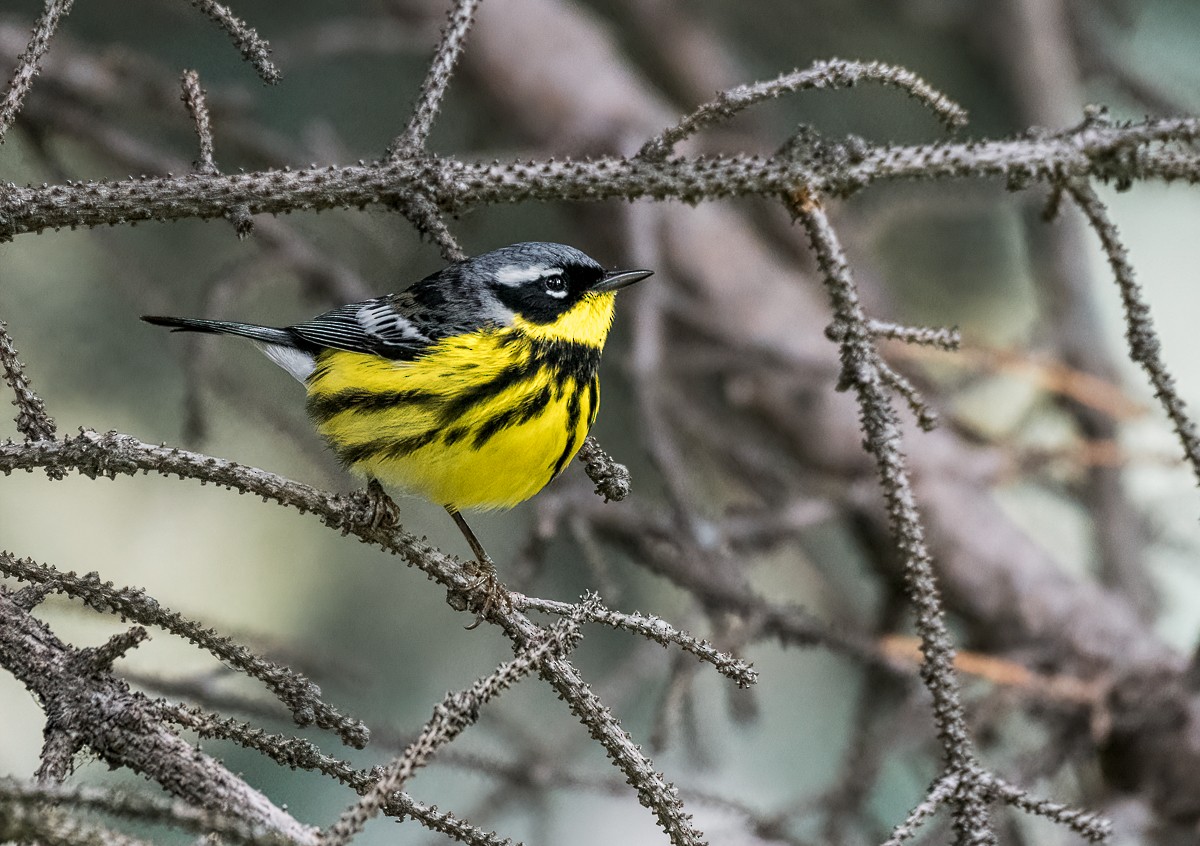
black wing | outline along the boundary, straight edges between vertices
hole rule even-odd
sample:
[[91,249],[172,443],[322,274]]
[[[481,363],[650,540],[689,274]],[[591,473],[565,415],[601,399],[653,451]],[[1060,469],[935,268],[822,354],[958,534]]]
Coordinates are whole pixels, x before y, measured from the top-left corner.
[[405,292],[346,305],[325,313],[303,323],[289,327],[289,331],[303,342],[313,346],[373,354],[395,360],[410,360],[431,344],[438,335],[428,324],[422,325],[419,316],[411,306],[411,297]]

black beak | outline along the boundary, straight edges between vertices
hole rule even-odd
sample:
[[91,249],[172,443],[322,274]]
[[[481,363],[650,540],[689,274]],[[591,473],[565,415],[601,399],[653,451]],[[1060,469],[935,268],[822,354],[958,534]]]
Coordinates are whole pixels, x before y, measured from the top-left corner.
[[589,289],[593,292],[608,292],[615,291],[633,284],[652,275],[654,271],[648,270],[630,270],[626,271],[615,271],[609,272],[597,283]]

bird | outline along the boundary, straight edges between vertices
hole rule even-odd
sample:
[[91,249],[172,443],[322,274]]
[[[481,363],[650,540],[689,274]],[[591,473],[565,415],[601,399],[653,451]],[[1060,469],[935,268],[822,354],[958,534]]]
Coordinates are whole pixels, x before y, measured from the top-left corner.
[[395,521],[399,512],[383,486],[429,500],[446,508],[473,551],[484,596],[475,625],[504,597],[492,560],[460,512],[508,509],[530,498],[561,473],[578,452],[595,419],[599,404],[599,363],[613,319],[616,292],[652,275],[650,270],[609,271],[578,248],[551,242],[517,243],[454,262],[401,291],[341,306],[296,325],[277,327],[223,320],[145,315],[143,321],[175,330],[245,337],[306,388],[306,412],[342,464],[353,473],[365,478],[375,524]]

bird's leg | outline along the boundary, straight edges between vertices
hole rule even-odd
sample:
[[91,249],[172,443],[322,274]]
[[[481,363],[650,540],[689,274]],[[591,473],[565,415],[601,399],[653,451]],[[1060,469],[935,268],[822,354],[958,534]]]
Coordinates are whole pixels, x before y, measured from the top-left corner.
[[399,507],[384,490],[377,479],[371,478],[368,483],[366,494],[368,502],[369,525],[374,529],[391,528],[399,523]]
[[501,607],[511,607],[508,592],[499,581],[495,565],[459,511],[447,505],[446,509],[466,539],[474,554],[478,565],[478,577],[466,588],[471,591],[483,591],[483,603],[474,623],[465,628],[472,630],[480,624],[494,605]]

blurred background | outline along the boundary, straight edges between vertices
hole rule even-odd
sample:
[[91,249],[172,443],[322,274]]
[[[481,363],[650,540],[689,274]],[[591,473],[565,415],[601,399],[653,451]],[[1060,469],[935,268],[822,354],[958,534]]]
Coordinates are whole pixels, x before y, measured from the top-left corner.
[[[849,398],[835,394],[837,350],[822,334],[829,313],[802,234],[769,199],[686,206],[677,203],[525,204],[476,209],[449,224],[469,253],[528,239],[571,242],[610,266],[652,266],[658,275],[620,297],[595,435],[633,473],[634,496],[605,506],[577,464],[530,504],[471,520],[511,588],[564,601],[596,588],[612,608],[652,612],[747,656],[762,674],[756,689],[741,692],[708,668],[626,634],[590,628],[576,658],[586,677],[673,782],[712,842],[876,843],[920,797],[939,767],[927,699],[912,670],[910,622]],[[1200,624],[1200,496],[1141,373],[1125,358],[1119,298],[1096,242],[1072,207],[1045,223],[1046,188],[970,182],[879,185],[831,209],[874,318],[963,329],[961,354],[885,344],[887,359],[921,386],[944,426],[908,444],[957,636],[981,664],[963,678],[986,763],[1038,793],[1112,815],[1119,843],[1191,842],[1200,810],[1174,800],[1115,703],[1087,684],[1135,675],[1133,653],[1174,672],[1194,649]],[[1185,0],[1005,0],[1001,2],[761,0],[750,5],[703,0],[489,0],[482,8],[429,149],[468,161],[625,153],[717,91],[834,56],[901,63],[964,105],[973,118],[961,137],[997,137],[1077,125],[1087,103],[1104,103],[1118,120],[1198,110],[1200,6]],[[227,317],[284,326],[341,303],[402,288],[443,264],[398,213],[380,206],[264,219],[243,243],[224,220],[23,235],[0,246],[0,313],[62,434],[83,426],[187,447],[339,491],[354,486],[307,425],[300,387],[245,343],[167,334],[137,321],[142,313]],[[298,514],[209,487],[156,477],[103,481],[18,474],[0,480],[0,549],[145,590],[158,600],[311,675],[332,703],[366,720],[377,740],[358,753],[315,731],[308,737],[363,766],[383,762],[426,721],[435,702],[511,657],[508,642],[486,627],[472,633],[422,574]],[[177,91],[182,69],[197,68],[208,95],[222,171],[376,159],[404,125],[449,5],[441,0],[232,4],[271,43],[284,80],[264,87],[221,32],[184,2],[80,3],[65,22],[0,157],[0,180],[22,184],[187,171],[197,140]],[[543,684],[529,680],[505,697],[409,787],[412,795],[529,843],[653,843],[664,839],[579,724]],[[1192,187],[1147,184],[1102,194],[1127,240],[1184,399],[1200,408],[1197,332],[1200,196]],[[896,91],[868,87],[785,96],[689,142],[681,153],[773,152],[804,123],[828,138],[911,145],[940,137],[935,119]],[[118,666],[138,686],[188,699],[221,693],[269,708],[264,692],[187,644],[160,633]],[[306,823],[327,824],[353,796],[316,775],[288,772],[232,744],[204,745]],[[37,767],[42,713],[25,689],[0,675],[0,773],[27,776]],[[37,612],[76,645],[101,643],[120,623],[59,598]],[[469,551],[440,507],[402,499],[402,525],[461,557]],[[1078,835],[1016,812],[998,811],[1006,843],[1072,844]],[[0,9],[0,56],[16,59],[42,4],[9,0]],[[426,843],[437,838],[413,823],[373,822],[360,843]],[[136,781],[84,760],[73,777],[82,784]],[[1014,667],[1041,674],[1026,685],[1005,683]],[[1066,679],[1086,690],[1067,697],[1051,681]],[[921,842],[945,841],[936,823]]]

